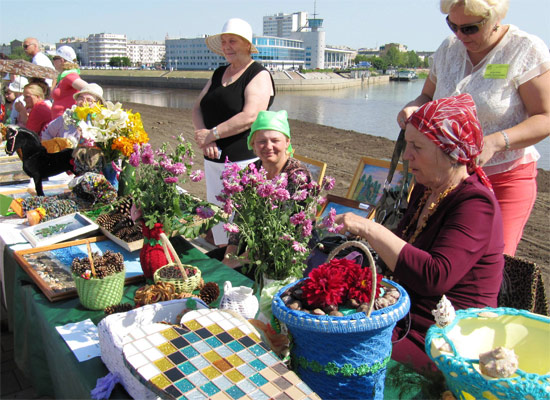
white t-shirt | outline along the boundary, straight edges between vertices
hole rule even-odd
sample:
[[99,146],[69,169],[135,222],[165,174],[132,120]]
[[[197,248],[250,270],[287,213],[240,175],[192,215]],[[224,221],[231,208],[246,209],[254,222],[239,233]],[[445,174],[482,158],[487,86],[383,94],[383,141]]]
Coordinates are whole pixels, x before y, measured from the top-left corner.
[[[466,93],[473,97],[484,135],[488,135],[514,126],[527,119],[528,115],[518,90],[520,85],[550,70],[550,55],[547,47],[541,39],[520,30],[510,24],[508,31],[497,45],[474,67],[469,58],[465,47],[453,34],[445,40],[430,59],[432,64],[429,78],[436,82],[435,99]],[[509,171],[519,165],[539,160],[540,156],[533,145],[522,149],[497,152],[483,167],[488,175]],[[497,64],[501,72],[490,78],[486,77],[488,66]]]
[[[52,62],[51,61],[44,53],[40,52],[33,57],[32,62],[34,64],[50,68],[55,69]],[[50,86],[51,89],[52,83],[52,79],[46,79],[46,83]]]

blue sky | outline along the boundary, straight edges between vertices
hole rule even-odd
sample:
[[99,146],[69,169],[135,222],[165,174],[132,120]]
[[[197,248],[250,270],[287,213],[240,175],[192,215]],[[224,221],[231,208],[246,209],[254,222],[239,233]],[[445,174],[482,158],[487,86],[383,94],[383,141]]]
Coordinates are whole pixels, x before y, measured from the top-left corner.
[[[63,37],[86,37],[92,33],[115,33],[126,34],[129,40],[152,40],[163,41],[167,35],[173,38],[192,37],[219,32],[224,22],[231,17],[241,17],[251,24],[255,34],[262,34],[262,16],[281,12],[288,13],[303,11],[313,14],[314,0],[122,0],[0,0],[0,43],[8,43],[14,39],[22,40],[28,36],[33,36],[44,42],[54,43]],[[435,50],[441,42],[450,32],[440,11],[438,0],[317,0],[316,10],[319,18],[323,18],[327,45],[347,45],[353,48],[376,47],[391,42],[403,43],[412,51]],[[503,22],[513,24],[528,32],[541,37],[550,47],[550,0],[510,0],[510,10]]]

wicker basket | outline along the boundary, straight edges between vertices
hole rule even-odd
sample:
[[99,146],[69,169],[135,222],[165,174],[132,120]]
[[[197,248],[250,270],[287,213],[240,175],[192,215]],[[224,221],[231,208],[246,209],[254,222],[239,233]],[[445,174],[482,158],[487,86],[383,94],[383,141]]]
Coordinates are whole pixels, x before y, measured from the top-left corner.
[[[397,303],[383,309],[372,311],[375,295],[371,296],[369,311],[338,317],[325,315],[319,316],[287,308],[281,298],[282,294],[295,283],[286,286],[277,293],[272,304],[273,314],[280,322],[286,324],[292,338],[291,356],[296,371],[303,381],[322,398],[354,399],[359,398],[383,399],[384,384],[387,364],[390,360],[392,331],[396,323],[405,316],[410,307],[409,296],[401,286],[391,281],[383,280],[384,286],[392,286],[398,289],[400,297]],[[342,244],[328,255],[329,261],[340,251],[350,246],[358,247],[364,251],[368,259],[374,282],[376,279],[376,270],[372,256],[365,244],[355,241],[350,241]],[[376,290],[375,284],[372,291]]]
[[[427,354],[444,374],[449,388],[457,399],[548,399],[550,395],[550,358],[546,356],[550,334],[550,318],[523,310],[508,308],[471,308],[466,310],[458,310],[454,321],[444,328],[434,325],[429,329],[425,341]],[[519,368],[512,377],[498,379],[481,374],[479,366],[479,355],[500,346],[513,350],[518,357]]]
[[[156,270],[153,277],[155,283],[160,282],[158,281],[167,282],[173,284],[177,293],[192,293],[200,283],[201,279],[201,271],[196,266],[188,265],[183,265],[179,259],[176,252],[165,233],[161,233],[160,236],[167,261],[172,259],[171,253],[175,255],[174,260],[168,264]],[[179,266],[182,276],[186,277],[182,279],[170,278],[172,279],[162,278],[160,275],[161,270],[175,265]],[[187,273],[185,272],[185,268],[190,268],[195,271],[194,275],[188,277]]]
[[96,278],[85,279],[79,276],[73,274],[73,276],[81,304],[86,308],[92,310],[102,310],[109,306],[118,304],[122,301],[125,278],[125,269],[122,271],[117,273],[103,278],[102,279]]

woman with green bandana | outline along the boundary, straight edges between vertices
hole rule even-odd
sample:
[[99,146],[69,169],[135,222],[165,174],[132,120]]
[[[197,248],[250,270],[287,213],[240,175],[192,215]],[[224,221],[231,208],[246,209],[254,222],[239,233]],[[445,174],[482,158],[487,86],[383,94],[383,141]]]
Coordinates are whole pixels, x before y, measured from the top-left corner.
[[75,100],[73,96],[87,85],[87,82],[80,78],[80,71],[78,67],[76,54],[73,48],[69,46],[61,46],[54,52],[49,54],[53,56],[53,64],[58,73],[57,83],[52,92],[52,96],[53,104],[51,110],[52,120],[62,115],[65,110],[75,104]]

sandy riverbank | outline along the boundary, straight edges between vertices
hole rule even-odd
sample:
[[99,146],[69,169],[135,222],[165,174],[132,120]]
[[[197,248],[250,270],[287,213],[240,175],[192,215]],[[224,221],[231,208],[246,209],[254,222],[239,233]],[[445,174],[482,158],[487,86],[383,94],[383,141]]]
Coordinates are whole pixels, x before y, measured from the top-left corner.
[[[394,142],[384,138],[290,119],[293,146],[296,153],[328,163],[326,174],[336,178],[336,188],[330,193],[345,197],[360,158],[366,156],[381,159],[390,159],[393,150]],[[525,230],[516,255],[530,261],[536,262],[544,271],[546,288],[550,288],[550,172],[539,169],[538,182],[539,190],[535,206]],[[125,102],[124,107],[141,113],[144,125],[154,147],[180,133],[193,142],[193,129],[190,110],[158,107]],[[205,189],[204,182],[184,184],[184,188],[205,199]],[[196,162],[201,164],[202,158],[196,145]],[[396,136],[399,131],[396,126]]]

